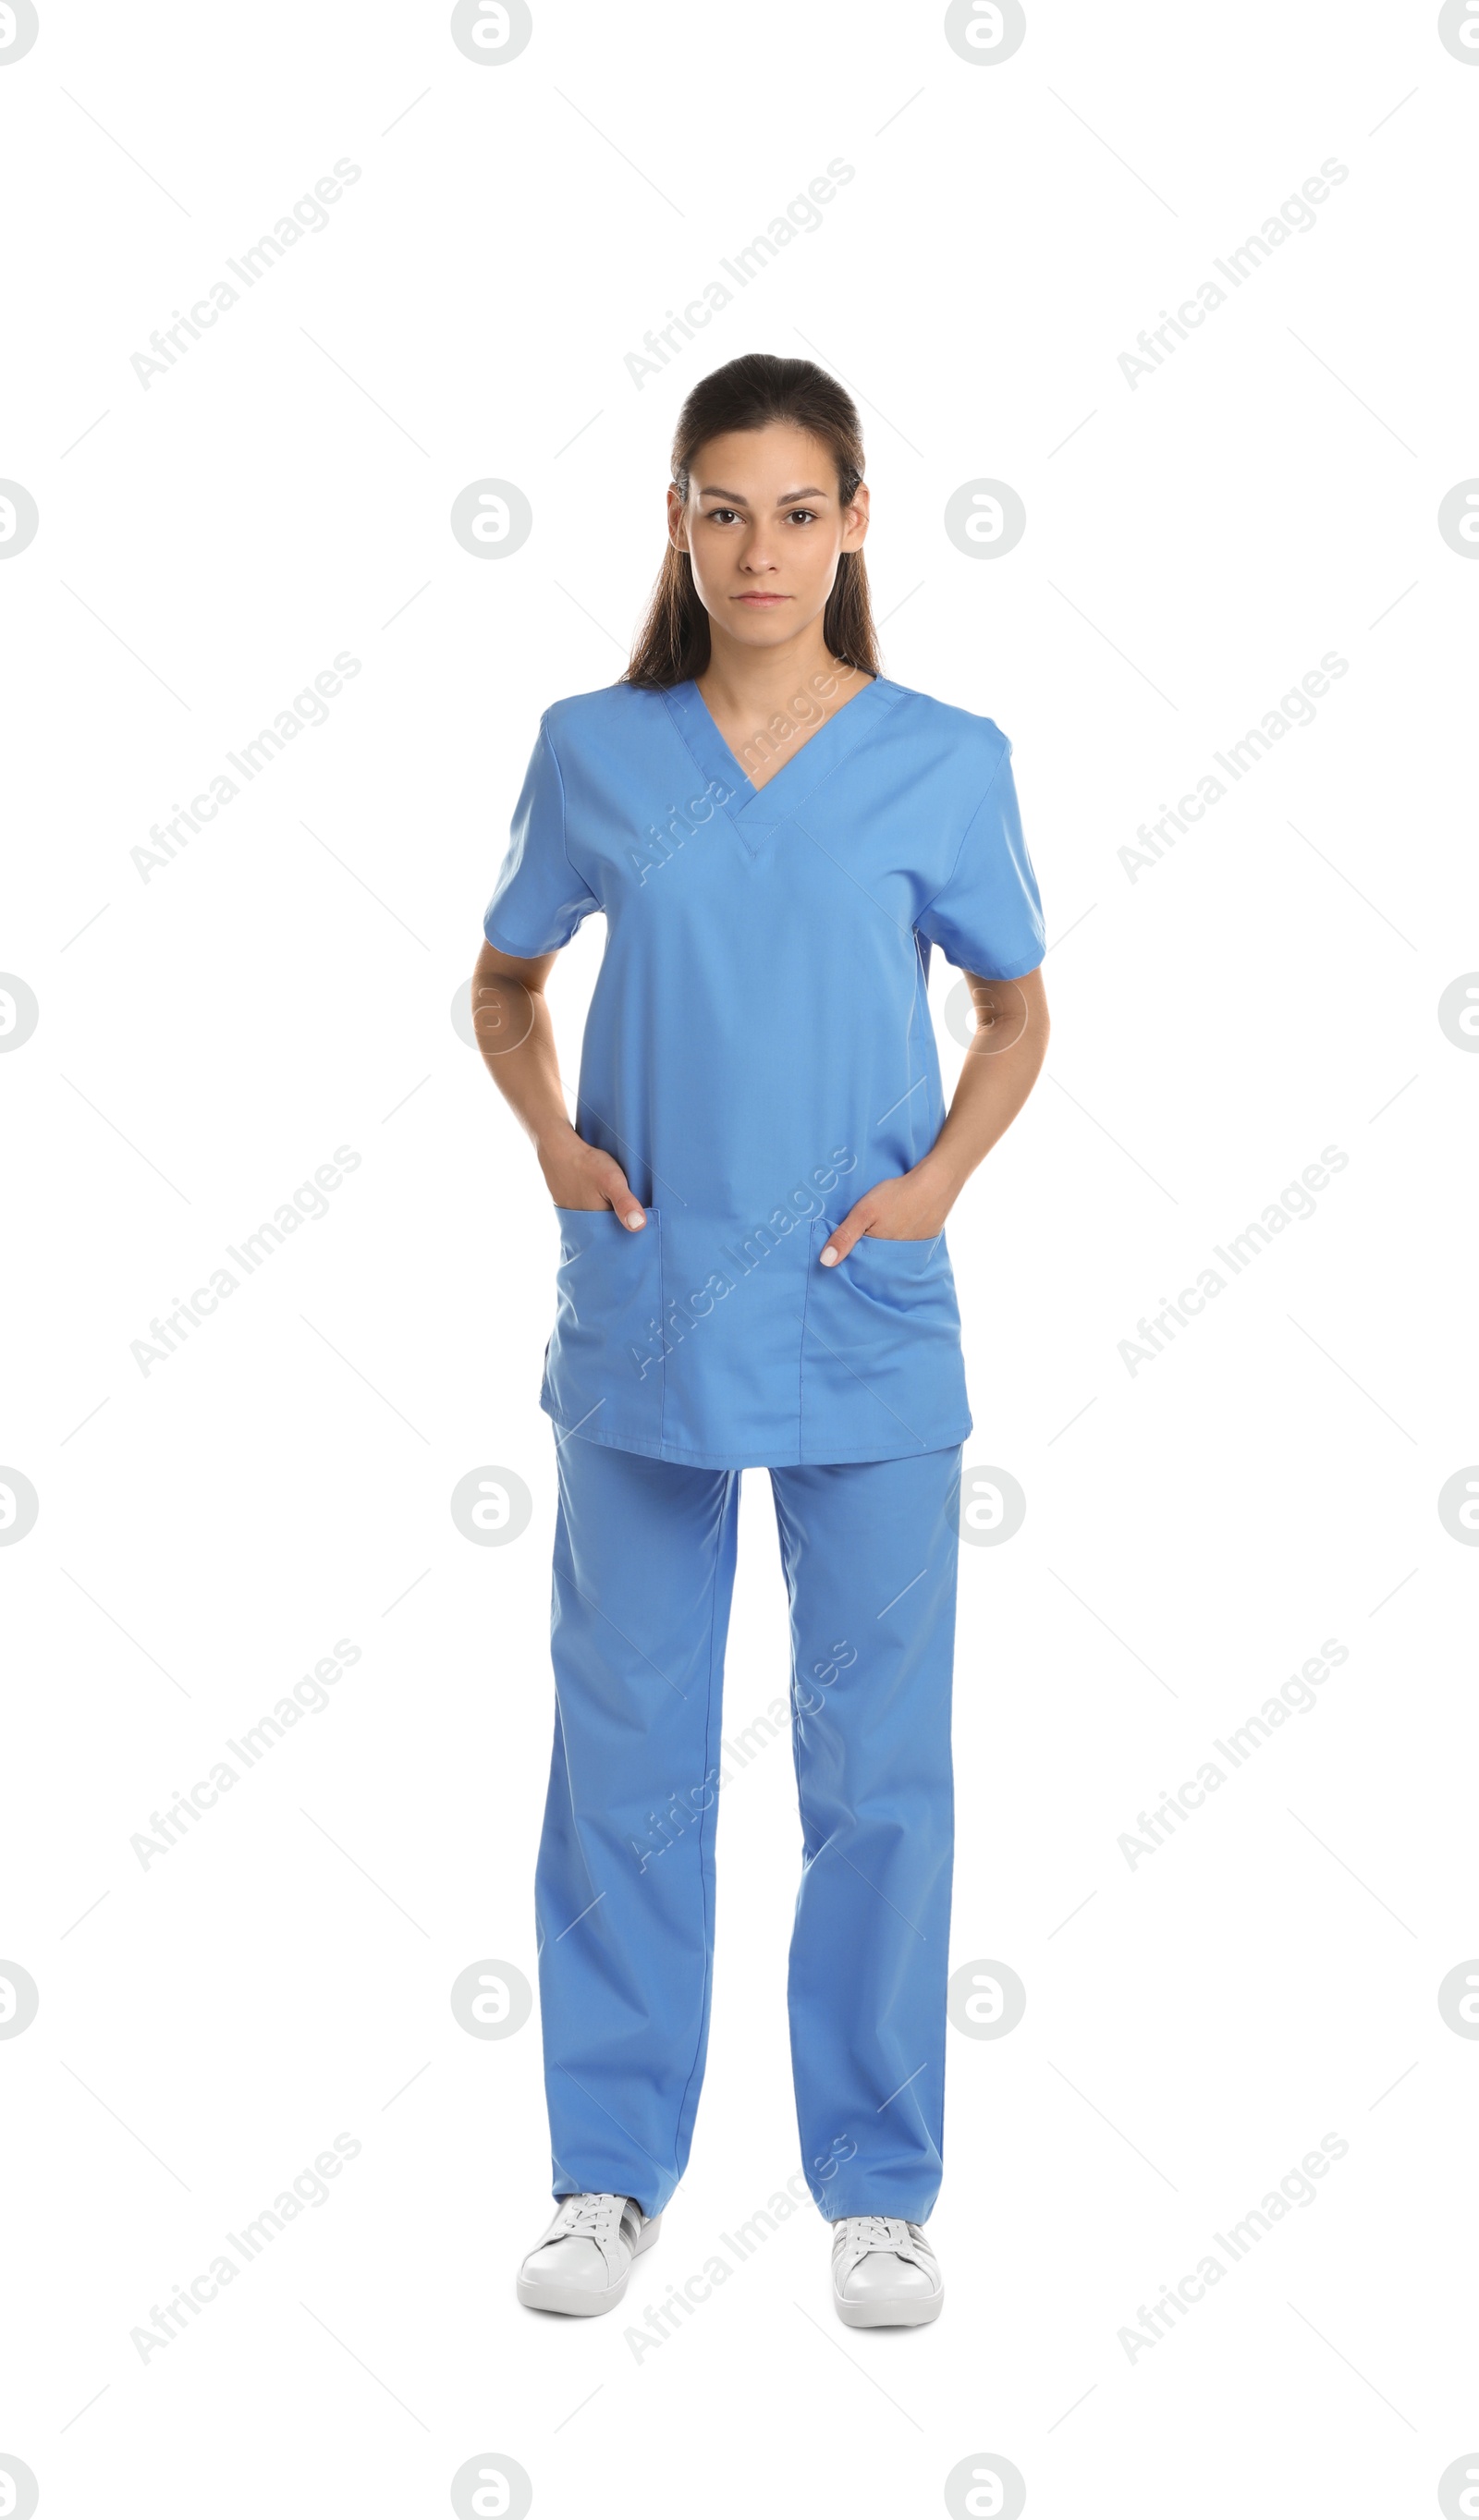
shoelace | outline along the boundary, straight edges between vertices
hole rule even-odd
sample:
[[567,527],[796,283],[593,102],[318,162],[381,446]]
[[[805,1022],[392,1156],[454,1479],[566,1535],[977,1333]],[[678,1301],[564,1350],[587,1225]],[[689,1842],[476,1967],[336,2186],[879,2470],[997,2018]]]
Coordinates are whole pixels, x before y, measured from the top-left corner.
[[873,2216],[845,2218],[837,2228],[834,2242],[834,2253],[860,2243],[865,2254],[877,2250],[897,2252],[903,2244],[912,2241],[927,2249],[920,2230],[901,2219]]
[[599,2242],[613,2235],[628,2205],[627,2198],[612,2194],[599,2193],[567,2198],[561,2210],[560,2221],[564,2234],[572,2236],[589,2236]]

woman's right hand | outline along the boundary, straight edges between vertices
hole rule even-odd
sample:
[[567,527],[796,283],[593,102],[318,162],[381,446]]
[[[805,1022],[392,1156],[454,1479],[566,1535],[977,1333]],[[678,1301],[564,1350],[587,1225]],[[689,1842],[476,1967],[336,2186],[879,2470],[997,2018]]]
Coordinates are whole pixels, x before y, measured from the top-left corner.
[[616,1159],[582,1141],[568,1119],[544,988],[557,955],[518,959],[483,940],[471,986],[474,1034],[488,1069],[534,1145],[555,1206],[587,1211],[613,1210],[629,1230],[642,1230],[647,1218]]
[[540,1148],[540,1165],[554,1204],[558,1207],[591,1211],[611,1208],[629,1230],[644,1230],[647,1219],[641,1202],[634,1195],[620,1165],[613,1157],[582,1141],[572,1127],[548,1149]]

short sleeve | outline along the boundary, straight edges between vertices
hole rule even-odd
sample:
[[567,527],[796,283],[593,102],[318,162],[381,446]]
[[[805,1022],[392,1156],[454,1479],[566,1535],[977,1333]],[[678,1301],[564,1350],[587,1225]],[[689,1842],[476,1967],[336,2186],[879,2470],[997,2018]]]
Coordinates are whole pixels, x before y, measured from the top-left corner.
[[565,790],[544,717],[511,824],[511,841],[484,916],[484,935],[496,948],[525,960],[555,951],[566,944],[588,914],[602,906],[570,863],[565,847]]
[[950,876],[915,922],[919,934],[936,944],[954,967],[984,977],[1014,979],[1038,968],[1044,957],[1045,934],[1039,888],[1023,834],[1010,762],[1011,745],[1005,738],[998,767],[964,837]]

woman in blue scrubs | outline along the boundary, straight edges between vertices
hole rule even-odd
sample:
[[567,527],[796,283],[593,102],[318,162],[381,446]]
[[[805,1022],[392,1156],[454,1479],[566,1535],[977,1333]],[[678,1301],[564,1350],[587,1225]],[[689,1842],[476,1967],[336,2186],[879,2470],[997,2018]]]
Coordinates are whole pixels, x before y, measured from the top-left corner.
[[[1042,916],[1004,735],[990,719],[909,689],[880,674],[862,552],[870,514],[858,415],[846,392],[810,362],[753,354],[716,371],[688,396],[675,433],[664,568],[624,678],[546,709],[514,818],[473,983],[474,1022],[490,1070],[530,1137],[560,1223],[559,1299],[540,1398],[554,1424],[559,1492],[551,1631],[558,1718],[535,1897],[556,2218],[518,2273],[521,2301],[577,2316],[614,2308],[685,2168],[705,2062],[712,1968],[723,1665],[742,1469],[769,1469],[790,1608],[792,1731],[804,1849],[787,1989],[801,2161],[788,2205],[810,2193],[832,2228],[833,2301],[847,2324],[919,2324],[939,2315],[944,2285],[924,2229],[940,2182],[953,1814],[950,1717],[962,1441],[971,1430],[945,1221],[961,1188],[1026,1101],[1047,1046]],[[570,1120],[544,993],[557,954],[593,912],[607,922]],[[933,948],[968,976],[978,1023],[947,1113],[925,993]]]

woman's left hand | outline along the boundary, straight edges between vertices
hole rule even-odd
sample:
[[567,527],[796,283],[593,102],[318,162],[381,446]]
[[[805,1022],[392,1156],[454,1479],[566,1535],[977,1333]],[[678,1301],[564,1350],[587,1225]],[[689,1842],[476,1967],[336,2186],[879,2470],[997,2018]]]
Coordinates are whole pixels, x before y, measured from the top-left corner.
[[955,1194],[926,1158],[907,1173],[878,1182],[858,1200],[827,1241],[820,1256],[823,1267],[835,1266],[862,1237],[891,1240],[928,1240],[942,1232]]
[[962,1187],[1021,1107],[1041,1067],[1049,1035],[1048,1012],[1040,968],[1013,980],[1000,981],[964,973],[977,1019],[945,1122],[928,1153],[907,1173],[878,1182],[857,1201],[822,1249],[822,1265],[834,1267],[864,1235],[886,1240],[930,1240],[940,1234]]

